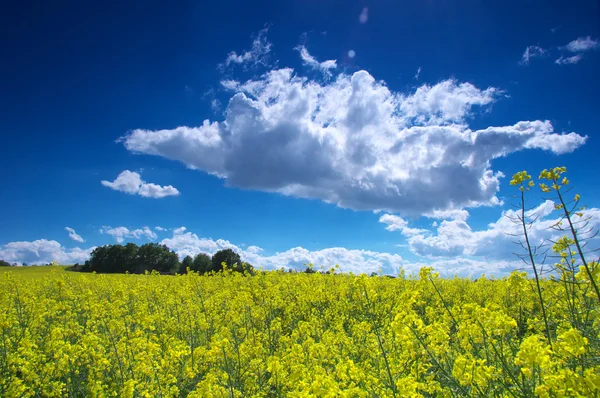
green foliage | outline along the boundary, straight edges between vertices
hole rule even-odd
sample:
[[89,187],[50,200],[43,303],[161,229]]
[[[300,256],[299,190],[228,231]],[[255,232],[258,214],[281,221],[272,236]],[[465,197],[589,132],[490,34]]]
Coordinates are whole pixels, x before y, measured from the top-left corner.
[[202,274],[209,272],[211,268],[211,257],[208,255],[204,253],[199,253],[194,257],[193,262],[193,266],[189,268],[194,271],[199,273]]
[[184,273],[185,273],[188,268],[192,269],[194,260],[191,256],[188,255],[182,260],[181,265],[179,272],[183,274]]
[[218,250],[214,255],[213,254],[210,271],[217,272],[223,270],[223,263],[227,264],[227,268],[237,271],[242,271],[242,264],[240,256],[235,252],[231,249]]
[[136,264],[136,273],[142,273],[147,270],[155,270],[164,273],[174,273],[179,271],[180,264],[176,253],[172,251],[165,245],[161,245],[157,243],[150,243],[143,245],[139,249]]
[[81,271],[104,273],[123,273],[127,272],[140,274],[145,272],[154,270],[163,273],[174,273],[178,271],[180,265],[177,255],[165,245],[160,245],[156,243],[151,243],[140,246],[132,243],[124,245],[108,245],[96,248],[91,254],[90,258],[85,264]]
[[10,266],[10,263],[7,262],[3,260],[0,260],[0,266]]

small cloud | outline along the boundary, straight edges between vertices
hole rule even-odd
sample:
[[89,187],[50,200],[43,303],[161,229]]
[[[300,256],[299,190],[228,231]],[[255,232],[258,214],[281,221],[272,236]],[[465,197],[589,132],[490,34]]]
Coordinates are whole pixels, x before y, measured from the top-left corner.
[[579,52],[583,52],[599,48],[599,42],[591,38],[591,35],[586,37],[581,37],[568,43],[564,48],[569,51],[575,53]]
[[183,226],[181,227],[174,229],[173,233],[176,235],[177,235],[181,234],[185,232],[187,228]]
[[368,7],[364,7],[362,10],[360,15],[359,16],[359,21],[361,24],[365,24],[368,20]]
[[561,25],[558,26],[550,29],[551,32],[554,33],[560,29],[561,27]]
[[118,191],[125,192],[129,194],[136,194],[144,197],[161,198],[168,196],[176,196],[181,193],[171,185],[163,186],[143,181],[139,173],[134,172],[127,170],[123,170],[113,182],[107,181],[105,180],[101,181],[102,185]]
[[263,251],[263,249],[257,246],[253,245],[246,247],[246,251],[250,253],[257,254]]
[[355,51],[351,49],[351,50],[348,51],[348,57],[350,58],[354,58],[356,56],[356,52]]
[[240,86],[240,82],[234,80],[228,79],[220,81],[221,86],[226,89],[232,91],[236,91],[238,90]]
[[73,240],[82,243],[86,241],[81,237],[81,236],[76,233],[74,229],[69,227],[65,227],[65,230],[69,233],[69,237]]
[[270,26],[267,26],[260,31],[253,41],[251,49],[245,51],[240,54],[234,51],[230,52],[224,62],[218,65],[218,69],[224,70],[225,68],[235,64],[249,66],[268,65],[268,58],[272,45],[268,40],[267,35]]
[[126,238],[138,239],[145,238],[149,240],[153,240],[157,239],[157,235],[147,226],[133,230],[127,228],[122,226],[120,227],[112,228],[109,226],[104,226],[100,229],[100,233],[109,235],[113,236],[118,243],[122,243]]
[[555,61],[556,64],[562,65],[571,64],[575,64],[579,62],[583,57],[583,55],[581,54],[576,54],[576,55],[568,57],[564,57],[562,56],[556,60]]
[[190,86],[186,85],[185,84],[184,88],[187,93],[194,93],[194,91]]
[[221,109],[221,103],[218,99],[214,99],[212,100],[211,101],[211,109],[214,111],[212,112],[218,113]]
[[167,231],[167,229],[160,226],[156,226],[154,229],[158,231],[165,232],[163,231]]
[[425,234],[429,232],[428,230],[408,227],[408,222],[402,218],[398,216],[389,214],[385,214],[380,217],[379,222],[382,223],[387,224],[386,230],[391,231],[400,231],[405,237],[409,237],[422,234]]
[[521,65],[529,65],[530,61],[530,59],[547,55],[547,51],[542,48],[541,47],[536,45],[531,45],[533,46],[528,46],[524,52],[521,59],[519,63]]
[[418,80],[421,72],[422,70],[422,68],[420,67],[418,67],[417,71],[414,77],[415,80]]
[[300,45],[295,48],[300,54],[303,64],[313,69],[321,71],[325,76],[330,76],[331,74],[330,70],[334,69],[338,66],[336,60],[327,60],[322,62],[318,62],[308,51],[304,45]]

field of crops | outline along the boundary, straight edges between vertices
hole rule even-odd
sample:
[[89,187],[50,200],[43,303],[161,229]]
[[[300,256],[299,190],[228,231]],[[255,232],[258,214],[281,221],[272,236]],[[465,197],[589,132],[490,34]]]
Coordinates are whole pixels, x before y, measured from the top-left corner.
[[543,281],[552,341],[547,340],[533,281],[516,272],[503,280],[442,279],[424,268],[418,278],[394,278],[325,274],[260,273],[252,277],[233,273],[214,276],[105,275],[69,273],[57,267],[13,268],[0,274],[0,397],[44,396],[194,397],[307,397],[503,396],[598,396],[600,390],[599,323],[597,300],[583,285],[574,285],[579,294],[567,294],[562,283]]

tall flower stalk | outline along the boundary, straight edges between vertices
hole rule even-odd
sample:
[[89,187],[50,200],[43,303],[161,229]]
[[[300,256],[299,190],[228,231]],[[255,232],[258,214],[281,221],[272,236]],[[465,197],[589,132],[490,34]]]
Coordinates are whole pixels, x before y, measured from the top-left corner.
[[543,296],[540,281],[540,273],[535,261],[534,250],[530,241],[528,230],[534,220],[529,223],[525,208],[525,192],[535,185],[526,171],[522,171],[515,174],[510,182],[510,185],[517,186],[519,187],[520,195],[520,215],[513,221],[518,223],[522,226],[525,243],[524,247],[527,249],[527,256],[534,273],[537,290],[538,298],[540,302],[545,328],[546,337],[550,346],[552,346],[552,342],[551,337],[548,319],[546,311],[546,307]]

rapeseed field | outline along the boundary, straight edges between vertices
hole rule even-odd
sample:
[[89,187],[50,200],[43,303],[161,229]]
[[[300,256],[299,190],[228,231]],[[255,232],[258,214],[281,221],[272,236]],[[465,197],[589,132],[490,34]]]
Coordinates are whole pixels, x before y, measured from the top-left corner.
[[0,397],[426,397],[430,396],[551,397],[592,397],[600,394],[600,359],[598,298],[585,282],[585,272],[572,275],[580,283],[566,284],[556,280],[542,279],[550,341],[542,314],[535,281],[517,270],[505,279],[442,279],[430,269],[424,267],[418,276],[392,278],[362,275],[289,273],[279,271],[259,272],[252,276],[229,272],[212,275],[102,275],[67,272],[59,267],[32,267],[28,269],[11,268],[0,274]]

